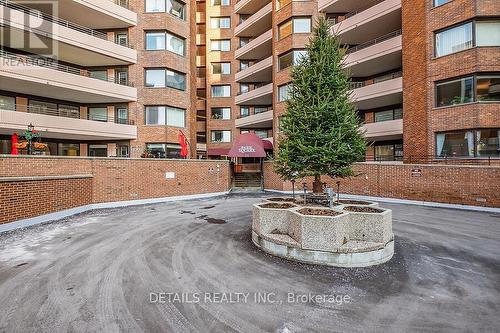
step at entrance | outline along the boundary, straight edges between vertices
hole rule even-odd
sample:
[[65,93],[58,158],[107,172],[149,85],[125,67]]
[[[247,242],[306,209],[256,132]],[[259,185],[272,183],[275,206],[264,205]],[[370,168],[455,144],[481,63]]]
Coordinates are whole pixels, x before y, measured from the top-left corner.
[[234,176],[233,187],[240,188],[260,188],[261,184],[261,173],[259,172],[243,172],[241,173],[235,173]]

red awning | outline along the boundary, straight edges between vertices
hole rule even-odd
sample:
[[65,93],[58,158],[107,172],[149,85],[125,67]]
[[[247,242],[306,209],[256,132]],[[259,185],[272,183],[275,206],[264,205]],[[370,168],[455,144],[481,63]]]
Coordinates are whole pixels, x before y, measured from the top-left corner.
[[239,136],[235,142],[233,146],[229,152],[228,156],[233,157],[266,157],[266,153],[264,149],[264,145],[263,140],[253,133],[244,133]]
[[272,150],[273,148],[273,143],[270,141],[266,139],[261,140],[263,141],[263,145],[265,150]]

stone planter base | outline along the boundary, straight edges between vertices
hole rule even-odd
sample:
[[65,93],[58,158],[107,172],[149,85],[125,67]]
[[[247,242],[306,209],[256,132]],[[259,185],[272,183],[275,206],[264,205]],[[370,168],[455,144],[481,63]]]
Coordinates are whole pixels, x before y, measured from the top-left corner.
[[370,251],[364,252],[348,252],[344,253],[302,249],[298,247],[298,243],[293,244],[293,238],[279,242],[261,237],[252,230],[252,239],[254,244],[265,252],[269,254],[287,259],[310,264],[316,264],[339,267],[364,267],[376,265],[384,263],[390,260],[394,253],[394,240],[390,241],[382,247],[377,243],[374,243],[374,247]]

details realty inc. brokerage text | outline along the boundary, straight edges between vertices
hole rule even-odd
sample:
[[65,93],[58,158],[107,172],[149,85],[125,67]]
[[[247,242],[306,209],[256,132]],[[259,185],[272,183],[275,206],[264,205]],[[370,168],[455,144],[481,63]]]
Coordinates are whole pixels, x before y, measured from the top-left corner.
[[175,303],[190,304],[204,303],[209,304],[235,304],[240,303],[277,304],[312,303],[325,303],[335,305],[341,305],[345,303],[350,303],[352,300],[349,295],[335,294],[294,293],[290,292],[284,294],[280,294],[272,292],[196,292],[192,293],[182,292],[151,292],[149,295],[149,302],[155,304]]

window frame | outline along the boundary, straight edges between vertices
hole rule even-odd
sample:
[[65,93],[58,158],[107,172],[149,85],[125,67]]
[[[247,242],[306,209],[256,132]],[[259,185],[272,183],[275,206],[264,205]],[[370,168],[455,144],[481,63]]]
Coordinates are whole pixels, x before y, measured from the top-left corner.
[[[144,108],[144,125],[149,126],[163,126],[177,128],[186,128],[186,117],[187,113],[186,109],[176,107],[168,105],[145,105]],[[149,107],[164,108],[164,119],[165,123],[163,124],[152,124],[148,123],[148,118],[147,116],[148,112],[148,108],[151,108]],[[169,109],[173,109],[181,111],[184,113],[183,122],[183,126],[171,125],[168,120],[168,111]]]
[[[164,10],[158,11],[148,11],[147,8],[147,4],[148,0],[144,0],[144,13],[148,14],[152,14],[165,13],[184,21],[186,20],[186,4],[184,1],[176,0],[163,0],[164,6]],[[171,13],[168,9],[168,5],[167,2],[170,1],[174,1],[183,4],[182,17],[180,17],[176,15]]]
[[[182,37],[172,33],[167,30],[145,30],[144,33],[144,50],[147,51],[167,51],[179,56],[185,57],[186,55],[186,39]],[[164,36],[164,43],[165,47],[162,49],[149,49],[147,48],[148,44],[148,34],[155,34],[153,33],[159,34],[163,34]],[[167,40],[169,35],[173,38],[177,38],[183,42],[183,50],[182,54],[178,53],[173,50],[169,49],[168,46]]]
[[[231,85],[229,84],[213,84],[215,85],[211,85],[210,90],[210,96],[213,98],[228,98],[232,96]],[[225,96],[214,96],[213,92],[215,91],[213,89],[216,87],[229,87],[229,95]]]
[[[150,89],[167,88],[175,89],[181,91],[186,91],[187,81],[187,75],[184,73],[168,68],[162,68],[152,67],[150,68],[144,68],[144,88]],[[153,87],[147,86],[147,72],[149,71],[163,71],[164,73],[164,79],[165,85],[163,86],[155,86]],[[166,73],[171,72],[178,75],[182,76],[184,79],[184,85],[183,89],[179,88],[175,86],[169,85],[168,75]]]
[[[223,130],[213,129],[215,130],[210,130],[210,142],[213,143],[228,143],[232,142],[232,131],[230,130]],[[229,141],[214,141],[213,134],[214,136],[215,132],[220,132],[225,133],[223,132],[229,132]],[[224,138],[224,134],[222,135]]]

